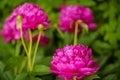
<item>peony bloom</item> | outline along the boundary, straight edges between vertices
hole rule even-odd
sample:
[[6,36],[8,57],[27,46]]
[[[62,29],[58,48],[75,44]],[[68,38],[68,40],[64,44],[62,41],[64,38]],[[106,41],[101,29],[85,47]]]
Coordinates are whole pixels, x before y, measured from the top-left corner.
[[28,30],[28,28],[33,29],[37,29],[39,24],[41,24],[47,28],[48,28],[50,27],[49,22],[51,21],[48,21],[48,16],[44,11],[42,8],[37,5],[36,5],[29,3],[24,3],[24,4],[20,6],[15,9],[14,10],[12,15],[15,17],[19,15],[21,15],[23,18],[23,28],[27,28]]
[[[75,22],[79,20],[80,20],[86,24],[88,25],[88,29],[93,30],[97,29],[97,26],[94,22],[93,24],[94,18],[94,17],[91,9],[86,7],[80,6],[72,6],[74,5],[70,6],[66,7],[68,6],[62,6],[60,9],[60,25],[61,23],[60,29],[63,31],[74,32],[75,26]],[[79,25],[79,32],[81,32],[82,27],[83,26]]]
[[11,17],[9,18],[5,21],[4,26],[1,32],[2,32],[2,36],[4,37],[5,42],[11,42],[11,41],[20,39],[20,31],[21,30],[17,29],[16,24],[17,23],[15,17],[14,19]]
[[64,77],[65,79],[66,80],[72,80],[74,76],[75,78],[76,76],[76,80],[81,80],[85,77],[91,75],[93,75],[99,68],[98,63],[94,61],[91,57],[92,53],[92,50],[90,49],[87,48],[89,47],[82,45],[78,45],[72,46],[72,45],[70,46],[66,46],[62,49],[57,49],[53,57],[53,59],[51,63],[52,65],[51,72],[56,73],[54,74],[58,74],[58,77]]
[[4,26],[2,31],[2,35],[5,39],[6,42],[10,42],[14,40],[20,39],[21,35],[20,37],[20,30],[21,29],[17,28],[17,20],[18,22],[17,17],[19,15],[21,15],[23,19],[22,20],[22,24],[23,34],[25,33],[25,35],[29,33],[26,33],[28,30],[28,29],[32,29],[33,30],[38,29],[38,25],[40,25],[40,24],[44,26],[45,28],[49,28],[50,27],[49,23],[51,22],[49,21],[48,20],[48,16],[44,11],[42,8],[37,5],[36,5],[29,3],[24,3],[24,4],[20,6],[15,9],[14,10],[11,16],[5,21]]

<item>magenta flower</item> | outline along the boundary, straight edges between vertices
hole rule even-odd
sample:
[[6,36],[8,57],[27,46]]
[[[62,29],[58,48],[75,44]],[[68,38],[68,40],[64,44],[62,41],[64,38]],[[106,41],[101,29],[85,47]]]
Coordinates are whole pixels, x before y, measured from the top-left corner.
[[23,28],[27,28],[28,30],[28,28],[33,29],[37,29],[39,24],[41,24],[47,28],[48,28],[50,27],[49,22],[51,21],[48,21],[48,16],[44,11],[42,8],[37,5],[36,5],[29,3],[24,3],[24,4],[20,6],[15,9],[14,10],[12,15],[15,17],[19,15],[21,15],[23,18]]
[[50,27],[49,23],[51,22],[49,21],[48,20],[48,16],[44,11],[42,8],[37,5],[36,5],[29,3],[24,3],[24,4],[20,6],[15,9],[14,10],[11,16],[5,21],[4,26],[2,31],[2,35],[4,38],[6,42],[10,42],[14,40],[20,39],[21,38],[20,34],[20,30],[21,29],[17,28],[17,20],[18,22],[17,17],[19,15],[21,15],[23,19],[22,22],[22,27],[23,31],[21,32],[25,35],[29,33],[25,33],[29,30],[27,29],[31,29],[33,30],[38,29],[38,25],[40,25],[40,24],[44,26],[45,28],[49,28]]
[[92,53],[92,50],[90,49],[87,48],[89,47],[82,45],[71,46],[73,45],[69,46],[66,46],[62,49],[57,49],[53,57],[53,59],[51,63],[52,65],[51,72],[56,73],[54,74],[58,74],[58,77],[64,77],[65,79],[66,80],[72,80],[74,76],[75,77],[77,78],[77,80],[81,80],[85,77],[91,75],[93,75],[99,68],[98,63],[94,61],[91,57]]
[[[93,30],[97,29],[97,26],[94,22],[93,24],[94,18],[94,17],[91,9],[86,7],[80,6],[75,6],[71,5],[73,6],[68,6],[68,7],[64,5],[64,7],[63,5],[60,9],[60,25],[61,23],[60,29],[63,31],[74,32],[75,26],[75,22],[79,20],[80,20],[86,24],[88,25],[88,29]],[[79,32],[81,32],[82,27],[83,26],[79,25]]]
[[5,42],[11,42],[11,41],[20,39],[20,31],[21,30],[17,29],[16,24],[16,19],[14,17],[14,20],[11,16],[10,18],[8,18],[4,24],[4,26],[1,32],[2,32],[2,36],[4,37]]

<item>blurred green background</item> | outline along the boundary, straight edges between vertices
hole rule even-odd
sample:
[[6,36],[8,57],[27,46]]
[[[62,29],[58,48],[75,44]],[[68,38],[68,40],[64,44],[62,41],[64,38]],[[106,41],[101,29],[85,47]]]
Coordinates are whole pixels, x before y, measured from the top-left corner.
[[[79,44],[83,44],[87,45],[93,49],[93,57],[98,61],[100,66],[100,70],[96,73],[101,77],[100,80],[120,80],[120,0],[0,0],[0,30],[2,29],[4,21],[12,12],[14,8],[15,8],[19,5],[24,3],[25,2],[30,2],[38,5],[45,9],[45,12],[49,15],[49,19],[52,20],[51,23],[51,27],[46,33],[51,39],[51,40],[50,44],[46,47],[40,46],[39,49],[38,53],[41,53],[37,55],[37,59],[36,63],[40,63],[45,65],[50,66],[50,62],[52,58],[52,56],[56,48],[61,47],[62,47],[66,44],[71,44],[72,42],[71,38],[73,38],[71,34],[65,33],[66,38],[64,41],[60,38],[59,33],[55,30],[54,25],[55,22],[58,22],[59,16],[59,7],[64,4],[71,5],[82,5],[88,7],[90,7],[93,11],[95,18],[95,23],[99,24],[98,25],[98,29],[95,31],[88,31],[90,32],[84,35],[80,36],[79,37],[79,41],[78,39]],[[5,43],[1,35],[0,36],[0,80],[4,78],[1,77],[8,77],[3,79],[8,80],[14,80],[11,78],[11,74],[9,72],[5,72],[8,70],[4,67],[8,66],[9,68],[10,64],[7,64],[8,61],[11,56],[14,55],[14,51],[15,49],[14,45],[10,43]],[[50,75],[40,76],[43,80],[55,80],[55,75],[53,74],[48,74]]]

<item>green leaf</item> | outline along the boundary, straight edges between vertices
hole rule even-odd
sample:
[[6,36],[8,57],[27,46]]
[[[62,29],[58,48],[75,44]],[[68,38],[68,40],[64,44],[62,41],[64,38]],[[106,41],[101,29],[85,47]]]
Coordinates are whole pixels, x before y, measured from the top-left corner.
[[2,74],[4,70],[5,66],[3,63],[3,62],[0,61],[0,74]]
[[[2,36],[1,38],[0,36],[0,45],[1,43],[0,48],[0,58],[1,60],[5,60],[5,61],[10,57],[12,56],[10,55],[14,55],[14,50],[13,46],[8,43],[3,42]],[[0,34],[1,35],[1,31]]]
[[42,79],[34,77],[31,77],[27,80],[42,80]]
[[41,80],[43,79],[37,78],[32,78],[29,80]]
[[23,72],[23,73],[18,74],[15,79],[16,80],[25,80],[26,76],[27,78],[27,73]]
[[97,32],[92,32],[94,33],[89,33],[84,35],[80,35],[79,39],[78,37],[78,42],[81,44],[89,45],[93,43],[94,43],[95,39],[97,38],[98,34]]
[[107,64],[107,66],[104,66],[106,67],[102,70],[102,74],[106,75],[107,74],[113,73],[115,71],[119,68],[119,64],[114,63],[112,64]]
[[52,60],[52,56],[47,56],[49,57],[43,57],[45,58],[41,59],[40,64],[50,66],[51,64],[50,63]]
[[5,68],[6,69],[8,70],[9,69],[13,68],[17,66],[20,66],[24,59],[24,56],[15,56],[11,57],[9,60],[8,58],[7,64]]
[[103,55],[98,58],[97,57],[97,61],[99,62],[100,67],[103,67],[106,63],[110,57],[112,55],[110,54],[106,54],[108,55]]
[[56,79],[59,80],[65,80],[62,78],[58,78],[60,79]]
[[104,37],[105,42],[106,41],[110,41],[109,42],[113,47],[117,47],[117,37],[116,33],[107,33]]
[[[13,0],[11,0],[8,4],[7,0],[5,0],[7,4],[11,6],[11,7],[15,7],[19,5],[21,5],[19,4],[26,2],[23,0],[18,1],[20,2]],[[13,5],[13,3],[14,3],[14,4]]]
[[87,77],[86,77],[82,80],[92,80],[97,78],[101,78],[97,75],[92,75]]
[[94,6],[96,3],[92,0],[79,0],[80,4],[80,5],[89,6]]
[[95,41],[96,46],[99,46],[99,48],[106,49],[112,49],[112,46],[105,42],[99,41],[101,40],[96,40],[96,43]]
[[12,72],[11,71],[7,71],[3,73],[3,80],[14,80],[14,76]]
[[[65,34],[64,45],[69,44],[71,44],[73,37],[73,35],[72,35],[67,32],[66,33],[65,31],[64,36]],[[63,43],[62,42],[62,44],[63,44]]]
[[119,59],[120,59],[120,50],[116,50],[114,54],[115,57]]
[[102,54],[106,53],[107,52],[109,54],[108,52],[110,52],[108,51],[112,49],[112,46],[106,42],[100,41],[101,40],[96,40],[92,46],[92,47],[97,53]]
[[106,2],[102,3],[98,6],[98,9],[103,11],[107,9],[108,7],[108,3]]
[[53,7],[58,8],[64,3],[63,0],[58,0],[60,1],[55,0],[51,0],[51,3]]
[[34,70],[33,68],[33,73],[36,75],[46,75],[51,73],[50,70],[51,69],[47,66],[43,65],[35,65]]
[[67,3],[69,5],[77,4],[77,1],[75,0],[68,0]]
[[5,66],[1,60],[0,62],[0,79],[3,78],[3,74]]
[[111,75],[107,75],[104,79],[103,77],[103,80],[120,80],[118,79],[117,79],[117,75],[113,74],[109,74]]

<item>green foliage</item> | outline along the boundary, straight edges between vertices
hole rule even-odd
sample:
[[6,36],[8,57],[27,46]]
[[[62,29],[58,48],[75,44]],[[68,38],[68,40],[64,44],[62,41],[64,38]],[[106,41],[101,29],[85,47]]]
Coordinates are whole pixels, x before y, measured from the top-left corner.
[[101,78],[97,75],[93,75],[89,76],[83,79],[86,80],[93,80],[97,78]]
[[47,66],[43,65],[35,65],[34,70],[33,68],[33,73],[36,75],[41,75],[39,76],[43,75],[46,75],[51,73],[50,70],[51,69]]
[[[21,49],[20,52],[20,56],[15,56],[15,42],[11,43],[4,43],[3,39],[0,35],[0,80],[56,80],[56,75],[50,73],[50,64],[51,60],[56,48],[62,47],[66,45],[67,44],[73,44],[73,35],[68,33],[64,33],[64,39],[61,38],[60,34],[59,34],[54,26],[54,23],[57,23],[59,19],[59,7],[64,4],[71,5],[82,5],[88,7],[90,7],[93,11],[95,17],[95,21],[98,25],[98,29],[95,31],[87,31],[89,32],[83,35],[79,35],[78,42],[79,44],[83,44],[87,45],[93,49],[93,57],[98,61],[101,68],[100,69],[97,73],[100,77],[101,78],[97,80],[119,80],[120,78],[120,51],[120,7],[120,0],[18,0],[1,0],[0,3],[0,29],[2,29],[3,24],[5,20],[12,12],[14,8],[21,4],[25,2],[29,2],[37,4],[45,9],[45,12],[49,14],[49,19],[52,20],[51,23],[51,27],[50,29],[46,31],[46,36],[47,35],[51,38],[51,42],[48,46],[44,46],[40,45],[38,50],[37,57],[36,57],[34,69],[32,74],[26,73],[26,68],[23,66],[27,66],[25,60],[26,60],[26,56],[24,51],[21,50],[23,49],[20,45]],[[15,76],[14,71],[14,67],[18,67],[16,68],[21,72],[17,72]],[[98,78],[99,77],[95,75],[91,77],[86,77],[90,79],[91,80],[94,78]],[[62,79],[57,79],[60,80],[64,80]],[[88,80],[89,79],[84,79],[84,80]],[[36,33],[35,31],[33,35]]]
[[25,80],[25,79],[27,75],[27,73],[23,72],[25,73],[21,73],[16,76],[15,80]]

